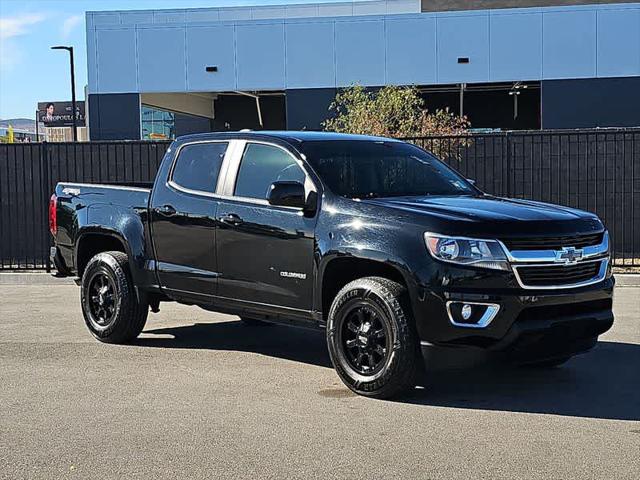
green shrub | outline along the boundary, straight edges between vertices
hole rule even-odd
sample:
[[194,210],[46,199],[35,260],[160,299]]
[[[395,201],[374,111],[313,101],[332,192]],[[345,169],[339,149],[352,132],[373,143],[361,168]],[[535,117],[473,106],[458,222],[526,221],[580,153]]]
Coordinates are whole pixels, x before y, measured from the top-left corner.
[[338,92],[330,107],[330,116],[323,124],[324,130],[346,133],[375,135],[400,138],[439,135],[464,135],[470,125],[466,117],[456,116],[447,109],[431,113],[426,110],[423,101],[415,87],[407,87],[387,86],[375,92],[366,90],[362,86],[356,85]]

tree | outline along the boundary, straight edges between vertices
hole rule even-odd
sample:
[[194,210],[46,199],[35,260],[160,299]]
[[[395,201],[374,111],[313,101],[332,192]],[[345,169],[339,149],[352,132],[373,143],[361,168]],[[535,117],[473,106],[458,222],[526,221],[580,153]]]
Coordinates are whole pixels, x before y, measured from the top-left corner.
[[364,134],[400,138],[442,136],[455,137],[443,139],[430,139],[429,146],[433,153],[441,157],[448,156],[459,157],[460,147],[468,146],[470,139],[465,137],[470,124],[466,117],[458,117],[447,109],[437,110],[433,113],[427,112],[423,100],[415,87],[406,87],[388,86],[376,91],[367,90],[358,84],[338,92],[329,109],[331,116],[322,123],[324,130],[342,133]]
[[466,117],[456,116],[447,109],[430,113],[425,109],[424,102],[415,87],[407,87],[387,86],[375,92],[366,90],[359,84],[338,92],[330,107],[331,116],[323,124],[324,130],[347,133],[377,135],[400,138],[436,135],[459,135],[465,133],[470,125]]

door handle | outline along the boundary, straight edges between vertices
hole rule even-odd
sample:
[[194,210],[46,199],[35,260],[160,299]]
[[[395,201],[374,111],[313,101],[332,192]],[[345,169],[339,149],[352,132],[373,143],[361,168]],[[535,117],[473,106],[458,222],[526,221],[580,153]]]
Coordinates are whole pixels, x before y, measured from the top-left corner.
[[236,226],[242,224],[243,222],[242,218],[235,214],[231,213],[224,216],[220,218],[221,223],[229,225]]
[[164,205],[155,209],[158,213],[164,216],[172,216],[176,214],[177,212],[175,208],[173,206],[169,205]]

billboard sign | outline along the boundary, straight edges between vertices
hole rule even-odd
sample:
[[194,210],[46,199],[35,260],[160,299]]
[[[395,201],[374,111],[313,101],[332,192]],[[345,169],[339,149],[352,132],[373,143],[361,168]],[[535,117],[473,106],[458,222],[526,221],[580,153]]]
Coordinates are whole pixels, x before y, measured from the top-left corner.
[[[73,127],[72,102],[38,102],[38,120],[43,123],[45,127]],[[76,121],[78,127],[85,127],[85,104],[83,100],[76,102]]]

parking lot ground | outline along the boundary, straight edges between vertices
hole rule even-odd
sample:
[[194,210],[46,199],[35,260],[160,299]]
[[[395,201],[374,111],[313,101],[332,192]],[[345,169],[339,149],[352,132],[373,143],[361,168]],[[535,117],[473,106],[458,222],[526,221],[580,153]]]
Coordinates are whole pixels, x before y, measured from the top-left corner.
[[144,333],[134,346],[101,345],[85,330],[79,305],[79,289],[69,281],[35,280],[0,281],[0,479],[212,478],[275,478],[370,479],[375,478],[640,479],[640,287],[618,287],[615,300],[616,323],[591,353],[571,359],[564,367],[547,371],[490,366],[432,373],[406,401],[377,401],[355,396],[340,383],[330,364],[322,333],[284,327],[246,327],[234,317],[174,304],[163,304],[160,314],[151,314]]

